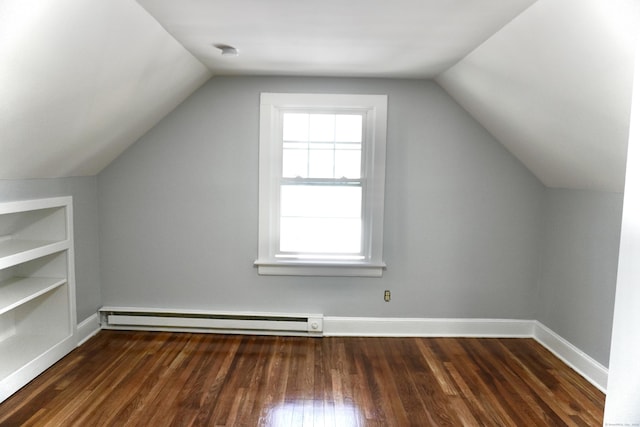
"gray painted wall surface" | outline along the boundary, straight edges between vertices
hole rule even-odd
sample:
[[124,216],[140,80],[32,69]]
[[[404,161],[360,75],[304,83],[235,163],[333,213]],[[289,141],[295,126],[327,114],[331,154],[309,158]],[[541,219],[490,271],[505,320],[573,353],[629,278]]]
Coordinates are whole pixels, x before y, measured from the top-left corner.
[[[102,297],[104,305],[288,312],[317,312],[333,316],[534,318],[539,266],[538,253],[544,187],[434,82],[426,81],[230,77],[212,79],[109,166],[98,176]],[[388,269],[382,278],[261,277],[252,265],[257,255],[258,147],[259,92],[312,92],[389,94],[387,171],[384,251]],[[392,302],[383,302],[383,289],[391,289]]]
[[545,325],[602,364],[608,366],[616,280],[623,194],[613,193],[556,189],[546,189],[546,210],[541,251],[540,288],[537,319]]
[[73,196],[76,283],[76,307],[78,323],[95,314],[101,305],[98,243],[97,178],[92,177],[80,177],[53,179],[19,180],[0,180],[0,201],[7,201],[64,196]]

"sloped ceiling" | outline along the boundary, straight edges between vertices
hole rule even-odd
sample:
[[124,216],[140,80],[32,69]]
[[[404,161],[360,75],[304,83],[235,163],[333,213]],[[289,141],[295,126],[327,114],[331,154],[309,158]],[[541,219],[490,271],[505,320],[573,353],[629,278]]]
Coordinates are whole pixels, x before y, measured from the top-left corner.
[[96,174],[210,77],[211,72],[188,52],[133,0],[1,0],[0,5],[0,179],[37,178]]
[[[638,0],[396,0],[328,0],[321,2],[290,0],[138,0],[26,0],[0,0],[0,179],[53,177],[96,174],[214,74],[260,74],[413,78],[435,78],[451,95],[548,186],[613,191],[623,191],[635,37],[640,24]],[[224,57],[211,45],[218,43],[234,45],[241,51],[239,57]]]
[[439,76],[436,81],[534,173],[546,186],[623,192],[636,39],[640,23],[638,18],[640,2],[636,0],[539,0],[460,62]]
[[[540,0],[536,1],[468,0],[401,0],[390,2],[365,0],[312,2],[243,0],[240,8],[235,0],[182,0],[137,0],[173,35],[217,74],[265,74],[344,75],[389,77],[434,78],[444,88],[547,186],[619,192],[623,191],[635,41],[640,24],[638,17],[639,0]],[[240,57],[223,57],[215,47],[216,42],[239,48]]]

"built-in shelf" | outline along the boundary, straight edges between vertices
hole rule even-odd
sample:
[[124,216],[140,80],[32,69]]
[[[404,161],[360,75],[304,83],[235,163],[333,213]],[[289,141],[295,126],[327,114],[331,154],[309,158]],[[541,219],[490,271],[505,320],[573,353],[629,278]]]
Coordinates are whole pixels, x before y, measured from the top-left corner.
[[33,277],[19,278],[13,278],[0,282],[0,315],[5,313],[42,295],[66,283],[66,278],[47,278]]
[[77,332],[75,308],[75,276],[74,272],[72,202],[71,196],[56,198],[0,203],[0,403],[77,346]]
[[69,246],[67,241],[24,240],[15,239],[0,240],[0,269],[6,268],[54,253],[65,249]]
[[50,335],[44,333],[40,334],[28,334],[14,335],[0,342],[0,352],[3,362],[0,366],[0,378],[7,378],[25,366],[25,360],[33,361],[40,357],[53,347],[60,343],[61,339],[65,337]]

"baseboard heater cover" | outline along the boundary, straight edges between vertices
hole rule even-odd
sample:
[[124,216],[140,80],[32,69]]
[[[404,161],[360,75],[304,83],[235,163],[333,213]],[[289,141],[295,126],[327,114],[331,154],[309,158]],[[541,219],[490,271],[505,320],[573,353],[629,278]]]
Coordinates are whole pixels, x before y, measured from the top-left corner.
[[252,334],[322,336],[323,326],[323,314],[260,313],[236,312],[211,312],[150,309],[103,307],[100,311],[101,325],[103,329],[120,329],[197,332]]

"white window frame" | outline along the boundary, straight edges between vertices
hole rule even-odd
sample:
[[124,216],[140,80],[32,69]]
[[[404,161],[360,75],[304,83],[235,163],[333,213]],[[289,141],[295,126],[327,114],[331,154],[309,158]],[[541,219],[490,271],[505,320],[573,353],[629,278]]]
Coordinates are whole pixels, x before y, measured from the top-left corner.
[[[259,275],[339,276],[381,277],[386,266],[383,260],[383,230],[387,113],[387,95],[315,94],[277,93],[261,93],[260,105],[259,205],[259,229],[258,258],[255,262]],[[351,112],[356,111],[363,113],[364,120],[363,157],[363,228],[364,260],[315,259],[284,259],[277,257],[280,192],[280,180],[282,168],[282,113],[294,110],[311,111]]]

